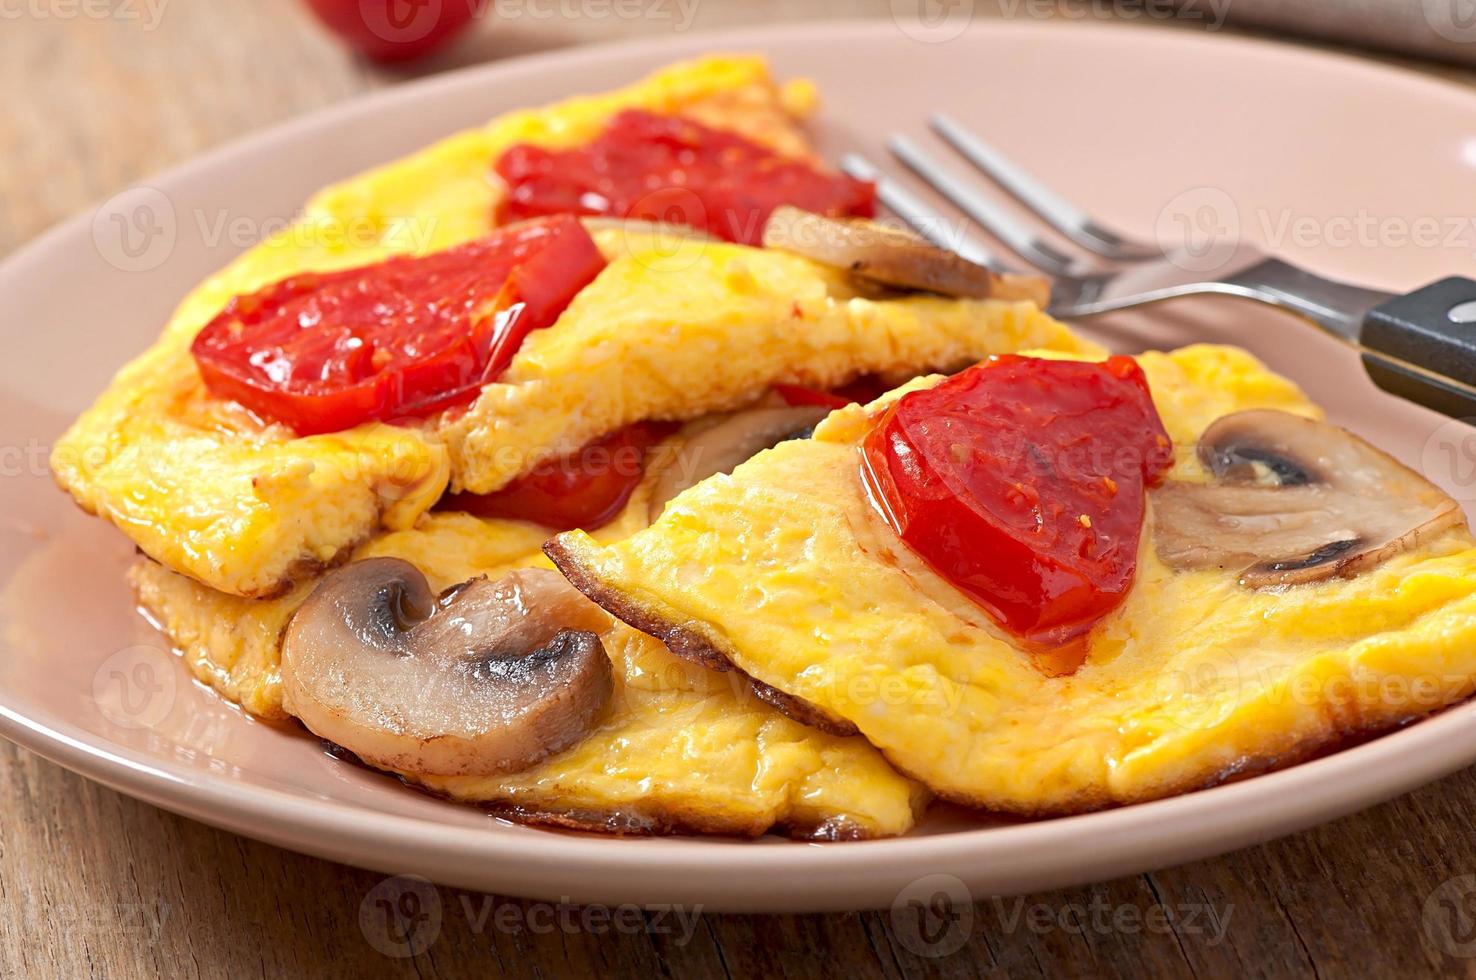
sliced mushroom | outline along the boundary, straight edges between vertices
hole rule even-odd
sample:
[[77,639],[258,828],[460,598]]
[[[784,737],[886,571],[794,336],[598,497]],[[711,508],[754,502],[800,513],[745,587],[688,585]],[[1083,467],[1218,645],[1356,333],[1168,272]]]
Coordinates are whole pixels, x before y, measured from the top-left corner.
[[1235,568],[1244,586],[1295,585],[1337,576],[1351,577],[1465,520],[1457,503],[1432,483],[1345,429],[1280,411],[1254,410],[1227,415],[1210,426],[1199,439],[1198,455],[1217,482],[1204,484],[1170,481],[1153,493],[1155,546],[1160,559],[1174,568]]
[[932,244],[905,229],[857,218],[832,218],[783,205],[773,211],[763,231],[763,246],[794,252],[819,263],[844,270],[861,279],[897,288],[927,291],[955,297],[1032,301],[1044,309],[1049,299],[1049,283],[1042,277],[999,273]]
[[729,472],[759,452],[791,438],[807,438],[813,427],[831,411],[821,405],[753,409],[737,412],[684,442],[678,452],[665,462],[650,498],[649,517],[653,521],[659,516],[668,501],[690,487],[713,475]]
[[316,734],[349,749],[370,765],[403,772],[434,775],[487,775],[521,770],[581,740],[612,693],[611,665],[596,634],[607,626],[609,618],[552,570],[523,569],[496,581],[476,578],[436,596],[416,566],[397,558],[373,558],[349,564],[327,576],[293,617],[284,635],[281,666],[285,706]]

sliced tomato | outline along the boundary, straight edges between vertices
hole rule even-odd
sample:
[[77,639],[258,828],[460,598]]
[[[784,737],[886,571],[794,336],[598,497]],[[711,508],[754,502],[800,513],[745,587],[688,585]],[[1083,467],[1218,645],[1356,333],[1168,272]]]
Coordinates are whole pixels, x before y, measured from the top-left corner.
[[885,392],[888,388],[872,376],[864,376],[847,384],[828,391],[798,385],[776,384],[772,388],[788,405],[825,407],[835,409],[854,403],[867,403]]
[[1001,626],[1027,641],[1056,646],[1080,637],[1124,599],[1134,579],[1147,487],[1161,480],[1172,462],[1172,446],[1154,407],[1142,369],[1129,357],[1113,357],[1102,363],[1049,360],[1009,355],[993,358],[925,390],[903,395],[882,416],[863,442],[864,469],[875,499],[904,542],[934,569],[982,606]]
[[769,214],[782,203],[833,216],[873,216],[875,209],[875,185],[837,173],[825,173],[805,161],[783,155],[735,134],[679,117],[629,109],[616,115],[602,134],[586,146],[557,150],[522,144],[508,149],[494,166],[509,188],[503,217],[510,220],[560,212],[633,218],[691,225],[729,241],[758,245]]
[[529,521],[559,531],[581,528],[592,531],[620,514],[644,475],[648,451],[677,428],[674,424],[643,421],[587,445],[577,453],[542,464],[503,489],[489,494],[458,493],[446,496],[439,504],[440,508],[465,511],[480,517]]
[[778,384],[773,386],[775,392],[790,406],[813,406],[833,409],[840,408],[852,403],[851,399],[826,391],[798,385]]
[[561,215],[507,229],[452,249],[422,257],[399,257],[351,270],[295,276],[233,300],[196,336],[191,349],[207,388],[215,395],[237,401],[265,419],[285,424],[303,435],[342,430],[371,420],[424,415],[471,400],[505,369],[529,332],[551,325],[575,295],[597,275],[605,261],[578,219]]

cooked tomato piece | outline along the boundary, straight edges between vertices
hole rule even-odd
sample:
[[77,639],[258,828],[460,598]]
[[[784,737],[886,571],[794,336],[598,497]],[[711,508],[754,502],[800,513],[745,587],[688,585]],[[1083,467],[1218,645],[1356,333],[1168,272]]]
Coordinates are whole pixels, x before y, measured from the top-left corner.
[[852,403],[851,399],[826,391],[798,385],[776,384],[773,389],[789,406],[813,406],[833,409],[840,408]]
[[580,528],[593,531],[618,515],[643,477],[648,451],[678,427],[672,423],[642,422],[628,427],[590,444],[569,456],[545,462],[503,489],[489,494],[460,493],[448,495],[437,505],[444,509],[461,510],[481,517],[530,521],[558,531]]
[[231,301],[195,338],[191,351],[211,393],[237,401],[265,419],[285,424],[304,435],[346,429],[370,420],[423,415],[470,400],[504,370],[529,332],[552,324],[576,293],[591,281],[605,264],[600,252],[577,219],[565,215],[507,229],[452,249],[422,257],[399,257],[347,271],[297,275]]
[[789,406],[812,406],[838,408],[854,403],[866,403],[883,394],[888,388],[872,376],[864,376],[851,382],[828,391],[798,385],[780,384],[774,385],[774,390]]
[[864,470],[873,498],[905,543],[929,565],[976,601],[1005,629],[1029,642],[1053,646],[1078,638],[1123,600],[1134,579],[1147,487],[1160,481],[1172,463],[1172,446],[1152,402],[1143,371],[1131,357],[1113,357],[1100,364],[1006,355],[992,358],[933,387],[903,395],[880,418],[863,443]]
[[690,225],[729,241],[758,245],[771,210],[784,203],[831,216],[873,216],[875,208],[875,186],[842,174],[824,173],[802,160],[786,157],[736,134],[677,117],[629,109],[616,115],[604,132],[587,146],[558,151],[524,144],[510,148],[495,162],[496,173],[510,186],[504,214],[506,219],[565,213],[634,218]]

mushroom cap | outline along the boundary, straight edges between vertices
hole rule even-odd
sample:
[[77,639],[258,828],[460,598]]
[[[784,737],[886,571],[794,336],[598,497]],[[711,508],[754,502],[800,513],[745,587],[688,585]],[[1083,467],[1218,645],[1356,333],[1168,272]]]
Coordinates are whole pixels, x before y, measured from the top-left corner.
[[1337,576],[1350,577],[1465,521],[1458,504],[1422,476],[1343,428],[1281,411],[1251,410],[1226,416],[1208,427],[1198,442],[1198,455],[1216,482],[1202,484],[1170,480],[1153,493],[1155,545],[1160,559],[1174,568],[1241,568],[1241,583],[1250,587],[1298,584]]
[[826,416],[830,410],[820,405],[747,409],[737,412],[686,440],[676,454],[664,464],[650,496],[649,515],[652,521],[659,517],[667,502],[685,490],[715,474],[728,473],[759,452],[790,438],[799,438]]
[[763,246],[794,252],[819,263],[844,270],[861,279],[889,287],[932,292],[955,297],[971,298],[1028,299],[1043,307],[1048,303],[1049,287],[1044,279],[1033,276],[1003,275],[931,243],[908,230],[860,218],[834,218],[783,205],[772,212],[763,232]]
[[495,582],[479,577],[434,596],[423,574],[410,563],[394,558],[375,558],[349,564],[327,576],[289,622],[281,649],[284,703],[311,731],[354,752],[368,764],[397,771],[439,775],[483,775],[521,770],[577,742],[587,732],[613,691],[610,664],[596,633],[607,627],[608,618],[551,570],[523,569]]

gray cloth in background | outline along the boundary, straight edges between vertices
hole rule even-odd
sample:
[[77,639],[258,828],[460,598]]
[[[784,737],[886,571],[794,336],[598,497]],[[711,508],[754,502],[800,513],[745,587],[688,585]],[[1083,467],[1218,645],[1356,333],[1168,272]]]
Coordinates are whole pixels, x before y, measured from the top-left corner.
[[[1229,0],[1225,5],[1226,21],[1237,26],[1261,27],[1466,64],[1476,63],[1476,0]],[[1204,6],[1208,0],[1180,0],[1179,7],[1187,9]]]

